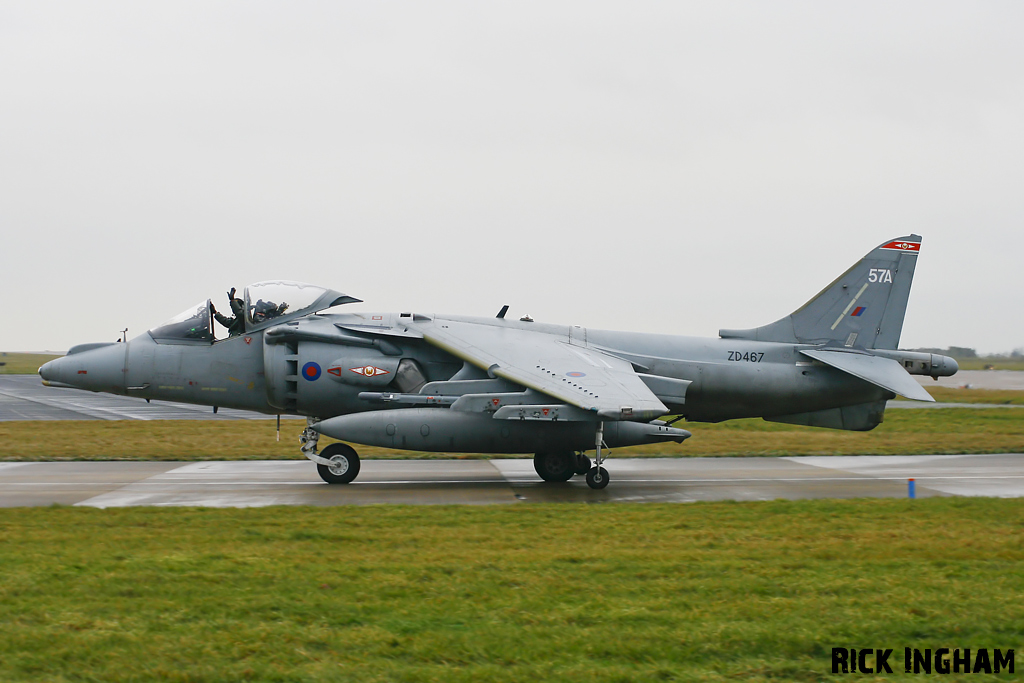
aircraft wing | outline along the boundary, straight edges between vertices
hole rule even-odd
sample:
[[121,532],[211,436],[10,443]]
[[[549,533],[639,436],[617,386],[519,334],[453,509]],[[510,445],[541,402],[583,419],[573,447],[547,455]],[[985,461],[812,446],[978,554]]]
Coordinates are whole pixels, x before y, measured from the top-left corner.
[[572,344],[567,335],[546,331],[536,331],[505,325],[418,316],[409,325],[430,343],[489,372],[493,376],[503,378],[596,414],[600,419],[649,421],[669,411],[635,372],[630,362],[597,350]]

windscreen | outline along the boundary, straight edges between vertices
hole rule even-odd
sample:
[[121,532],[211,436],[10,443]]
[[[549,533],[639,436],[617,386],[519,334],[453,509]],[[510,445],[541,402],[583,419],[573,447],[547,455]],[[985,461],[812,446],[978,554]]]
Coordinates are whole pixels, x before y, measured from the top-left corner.
[[161,325],[150,330],[149,334],[156,340],[212,342],[214,338],[211,327],[210,300],[204,301],[187,309]]

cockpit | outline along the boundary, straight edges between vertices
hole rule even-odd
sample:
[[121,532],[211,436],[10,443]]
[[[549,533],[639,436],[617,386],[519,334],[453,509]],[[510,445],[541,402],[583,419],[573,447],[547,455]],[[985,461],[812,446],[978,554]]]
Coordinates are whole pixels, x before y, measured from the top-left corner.
[[[313,285],[293,281],[278,280],[255,283],[245,287],[242,297],[237,297],[233,288],[228,294],[228,301],[222,306],[216,306],[211,299],[204,300],[149,331],[154,340],[163,343],[192,344],[209,344],[221,339],[265,328],[281,322],[343,304],[361,301],[345,294]],[[218,336],[214,320],[222,327]]]

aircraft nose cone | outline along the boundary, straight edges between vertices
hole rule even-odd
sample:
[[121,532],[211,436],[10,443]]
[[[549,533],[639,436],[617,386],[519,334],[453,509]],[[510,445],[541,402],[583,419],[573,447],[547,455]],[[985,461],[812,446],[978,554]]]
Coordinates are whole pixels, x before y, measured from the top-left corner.
[[79,351],[72,349],[69,355],[50,361],[38,369],[43,382],[88,390],[120,393],[124,392],[125,381],[124,377],[126,344],[111,344]]
[[38,369],[38,373],[44,382],[59,382],[61,381],[59,374],[60,361],[64,358],[59,358],[48,362],[43,365]]

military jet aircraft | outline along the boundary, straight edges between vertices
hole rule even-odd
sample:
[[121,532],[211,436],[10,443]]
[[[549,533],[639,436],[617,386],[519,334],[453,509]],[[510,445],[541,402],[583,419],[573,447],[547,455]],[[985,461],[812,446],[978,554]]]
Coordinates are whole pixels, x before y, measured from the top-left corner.
[[[333,309],[359,300],[336,291],[291,281],[260,282],[246,288],[242,297],[229,293],[233,316],[222,315],[208,299],[128,342],[79,345],[38,370],[45,384],[132,396],[308,417],[301,448],[328,484],[347,484],[356,478],[361,463],[353,447],[339,442],[317,451],[320,434],[359,444],[435,452],[534,453],[535,470],[546,481],[564,481],[583,473],[590,488],[601,489],[610,481],[603,462],[609,448],[687,439],[691,432],[673,426],[679,418],[706,423],[755,416],[771,421],[848,430],[870,430],[882,422],[886,401],[898,395],[922,401],[934,400],[910,375],[950,376],[959,368],[951,357],[897,350],[922,237],[912,234],[880,244],[794,313],[764,327],[722,331],[716,339],[599,330],[506,318],[507,306],[492,318],[416,313],[343,313]],[[222,339],[215,335],[214,316],[229,331]]]

